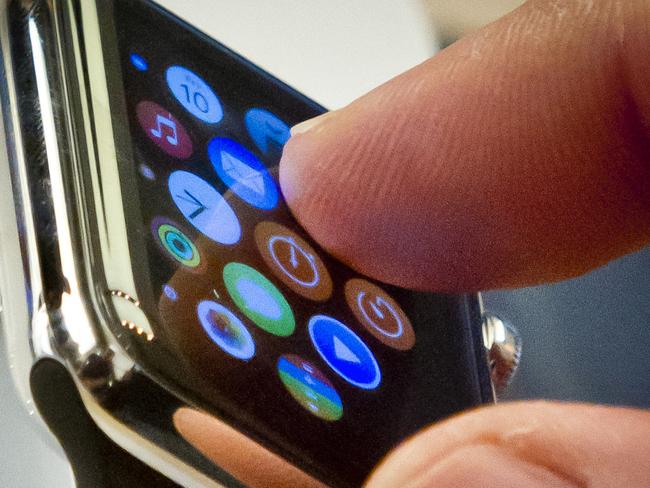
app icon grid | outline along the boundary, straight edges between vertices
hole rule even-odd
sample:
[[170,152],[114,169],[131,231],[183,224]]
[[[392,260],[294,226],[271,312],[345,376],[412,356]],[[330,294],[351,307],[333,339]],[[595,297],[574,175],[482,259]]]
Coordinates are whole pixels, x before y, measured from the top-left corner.
[[[258,270],[243,263],[224,263],[222,277],[235,307],[206,298],[197,306],[197,319],[207,336],[229,356],[247,361],[253,360],[257,349],[255,342],[264,338],[252,332],[241,317],[245,317],[264,331],[280,337],[288,337],[298,330],[311,343],[314,354],[334,377],[362,390],[371,391],[379,387],[382,380],[381,368],[370,348],[350,326],[328,315],[313,315],[307,324],[296,324],[289,302],[274,282]],[[272,221],[262,221],[255,232],[258,249],[273,277],[303,299],[327,302],[336,291],[327,267],[312,246],[289,229],[273,233],[284,226]],[[171,173],[168,182],[169,196],[181,214],[195,229],[212,240],[214,245],[236,245],[242,237],[243,228],[236,213],[212,184],[191,171],[177,170]],[[216,135],[207,143],[206,154],[216,177],[245,203],[262,212],[276,209],[280,200],[280,192],[277,183],[264,164],[252,151],[237,141]],[[326,421],[337,421],[343,416],[343,402],[333,382],[311,361],[288,351],[278,356],[276,367],[278,378],[293,399],[312,415]],[[200,76],[186,67],[175,65],[166,68],[167,85],[175,100],[200,123],[218,126],[227,113],[214,89]],[[155,145],[169,156],[187,162],[194,153],[194,144],[187,130],[174,113],[154,102],[145,100],[138,103],[137,114],[141,128]],[[290,136],[288,125],[270,111],[252,106],[244,117],[244,123],[255,149],[264,156],[284,145]],[[201,261],[199,250],[192,240],[172,222],[159,220],[151,224],[162,246],[179,264],[197,268]],[[382,310],[401,310],[393,299],[374,284],[367,282],[376,296],[388,298],[382,302],[376,298],[370,308],[382,317]],[[131,59],[133,66],[144,75],[152,70],[144,58]],[[368,325],[367,311],[363,309],[353,311],[359,322],[364,316]],[[157,180],[152,169],[140,173],[152,182]],[[163,292],[169,296],[170,292],[168,284]],[[257,232],[266,225],[267,232]],[[357,297],[361,304],[362,290]],[[321,290],[315,295],[311,288]],[[284,251],[285,258],[278,257]]]

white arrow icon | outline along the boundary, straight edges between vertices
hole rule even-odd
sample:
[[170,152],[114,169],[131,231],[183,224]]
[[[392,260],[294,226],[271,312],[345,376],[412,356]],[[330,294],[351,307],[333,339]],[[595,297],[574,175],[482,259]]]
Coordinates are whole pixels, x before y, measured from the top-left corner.
[[211,239],[219,243],[230,245],[238,242],[241,236],[241,227],[238,219],[233,210],[220,193],[207,182],[190,172],[179,170],[171,173],[168,182],[169,192],[178,209],[189,222],[198,230]]
[[222,150],[221,153],[221,160],[224,171],[234,180],[260,195],[265,195],[265,188],[264,179],[261,173],[238,159],[227,152]]
[[361,360],[339,339],[335,335],[333,338],[334,348],[334,352],[337,358],[344,361],[360,364]]

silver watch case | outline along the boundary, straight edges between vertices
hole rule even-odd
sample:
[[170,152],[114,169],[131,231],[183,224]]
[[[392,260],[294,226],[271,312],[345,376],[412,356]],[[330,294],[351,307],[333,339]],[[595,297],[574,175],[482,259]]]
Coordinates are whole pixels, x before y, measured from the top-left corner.
[[[64,364],[74,379],[86,408],[101,430],[120,446],[182,486],[221,486],[222,473],[216,468],[207,470],[202,456],[188,452],[185,442],[173,428],[160,429],[158,425],[172,425],[171,418],[161,419],[155,428],[150,425],[151,412],[138,410],[138,405],[116,407],[109,401],[114,391],[151,389],[170,412],[189,404],[144,374],[119,336],[125,334],[134,341],[154,339],[146,317],[131,297],[136,296],[134,283],[129,278],[130,261],[120,243],[127,240],[112,238],[116,233],[126,235],[115,159],[115,150],[95,1],[78,0],[2,1],[0,7],[0,41],[3,59],[0,86],[7,160],[0,165],[0,261],[0,294],[3,304],[2,319],[3,338],[10,357],[12,375],[27,408],[34,410],[28,381],[32,366],[42,358],[53,358]],[[15,59],[16,45],[11,32],[25,32],[22,49],[31,50],[31,57]],[[25,133],[27,115],[40,121],[35,132]],[[33,79],[34,86],[27,88],[19,83],[24,79]],[[48,438],[46,426],[42,421],[37,428]],[[122,331],[115,334],[115,324],[122,324]],[[89,194],[102,196],[90,199]]]

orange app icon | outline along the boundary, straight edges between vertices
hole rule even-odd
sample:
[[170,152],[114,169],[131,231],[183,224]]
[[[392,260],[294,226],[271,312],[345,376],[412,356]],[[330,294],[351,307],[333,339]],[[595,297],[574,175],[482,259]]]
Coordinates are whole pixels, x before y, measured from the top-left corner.
[[313,248],[303,239],[295,233],[280,224],[269,222],[260,222],[255,229],[255,239],[259,250],[265,262],[274,272],[282,282],[295,292],[309,299],[317,301],[325,301],[331,296],[333,287],[331,278],[324,264]]
[[379,287],[366,280],[355,278],[347,282],[345,286],[345,294],[347,302],[356,317],[372,335],[385,344],[399,350],[409,350],[415,343],[415,333],[408,318],[395,300]]

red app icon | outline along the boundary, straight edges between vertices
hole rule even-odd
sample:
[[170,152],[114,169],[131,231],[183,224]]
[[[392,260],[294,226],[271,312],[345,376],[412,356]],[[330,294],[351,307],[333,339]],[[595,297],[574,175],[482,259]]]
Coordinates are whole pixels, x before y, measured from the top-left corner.
[[141,126],[149,138],[168,154],[179,159],[185,159],[191,156],[193,149],[192,142],[187,132],[180,122],[168,111],[154,102],[148,101],[142,101],[137,105],[136,110],[138,120]]

